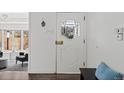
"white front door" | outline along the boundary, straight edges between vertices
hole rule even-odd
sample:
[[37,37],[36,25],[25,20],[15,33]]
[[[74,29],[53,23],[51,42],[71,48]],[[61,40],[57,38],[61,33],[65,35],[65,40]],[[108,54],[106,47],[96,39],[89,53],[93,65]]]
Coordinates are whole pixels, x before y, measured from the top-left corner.
[[[84,35],[85,30],[84,13],[43,13],[38,13],[34,12],[36,13],[30,13],[30,30],[31,36],[30,34],[31,46],[31,56],[29,64],[29,73],[71,73],[69,74],[79,73],[79,69],[80,67],[84,67],[84,62],[86,61],[85,57],[86,55],[84,50],[86,50],[86,46],[83,42],[83,41],[85,38],[85,33]],[[67,32],[68,33],[64,33],[63,31]],[[73,32],[68,32],[68,31],[72,31]]]
[[[84,18],[84,13],[57,13],[57,41],[60,41],[57,43],[61,43],[57,45],[57,73],[68,73],[72,74],[76,73],[75,74],[79,73],[79,69],[80,67],[84,67],[86,65],[83,62],[85,61],[84,56],[86,55],[85,52],[84,50],[83,52],[84,44],[83,42],[84,38],[85,25]],[[75,29],[74,32],[74,33],[72,32],[66,33],[65,32],[70,29],[71,30]],[[70,34],[70,36],[67,34],[72,33],[73,35],[71,36]],[[64,35],[62,31],[64,29],[65,33]],[[75,28],[72,27],[74,26]]]

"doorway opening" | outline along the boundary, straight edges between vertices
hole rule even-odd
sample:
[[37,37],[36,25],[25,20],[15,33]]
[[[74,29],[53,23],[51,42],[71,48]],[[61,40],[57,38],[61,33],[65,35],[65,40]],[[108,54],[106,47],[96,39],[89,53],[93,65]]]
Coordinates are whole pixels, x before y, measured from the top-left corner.
[[28,17],[28,13],[0,13],[0,71],[26,71],[26,72],[28,71],[29,55],[29,28],[28,24],[29,26]]

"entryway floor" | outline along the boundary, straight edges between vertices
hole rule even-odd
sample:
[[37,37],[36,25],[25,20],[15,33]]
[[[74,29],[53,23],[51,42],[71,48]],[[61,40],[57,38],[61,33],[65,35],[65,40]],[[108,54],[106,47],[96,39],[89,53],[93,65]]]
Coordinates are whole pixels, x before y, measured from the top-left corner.
[[23,71],[2,71],[4,72],[0,72],[0,80],[80,80],[80,74],[75,74],[77,75],[74,74],[70,74],[72,75],[68,74],[60,74],[56,75],[52,74],[28,74],[27,72]]
[[16,61],[8,61],[8,64],[6,68],[2,69],[0,69],[0,71],[28,71],[28,62],[24,62],[23,66],[22,68],[22,63],[20,62],[19,61],[16,65]]

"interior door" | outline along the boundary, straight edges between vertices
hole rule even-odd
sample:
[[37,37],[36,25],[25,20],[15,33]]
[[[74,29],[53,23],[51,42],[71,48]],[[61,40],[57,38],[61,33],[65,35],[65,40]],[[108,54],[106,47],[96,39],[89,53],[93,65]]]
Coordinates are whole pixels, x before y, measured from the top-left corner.
[[31,57],[30,61],[31,61],[29,65],[29,73],[54,73],[56,72],[55,70],[56,66],[55,68],[56,64],[55,66],[56,60],[56,47],[55,43],[56,37],[56,13],[44,12],[46,13],[42,12],[33,12],[35,13],[30,13],[30,28],[31,34],[30,38],[31,42]]
[[[83,42],[84,38],[84,34],[83,34],[85,30],[84,15],[83,13],[57,13],[57,73],[63,73],[72,74],[76,73],[75,74],[79,73],[79,68],[84,66],[84,58],[83,60],[85,53],[84,55],[83,46],[84,48]],[[64,34],[63,33],[63,28],[65,32],[64,33],[70,29],[71,31],[73,28],[74,25],[76,27],[73,29],[77,29],[78,30],[74,30],[73,36],[69,36],[68,33]],[[68,27],[69,25],[70,27],[70,28]]]

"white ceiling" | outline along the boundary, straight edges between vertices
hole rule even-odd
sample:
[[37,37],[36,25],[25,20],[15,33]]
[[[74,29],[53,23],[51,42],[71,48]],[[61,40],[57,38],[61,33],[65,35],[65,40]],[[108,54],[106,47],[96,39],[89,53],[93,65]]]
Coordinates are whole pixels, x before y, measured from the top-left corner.
[[0,13],[0,22],[28,22],[28,13]]
[[28,13],[0,13],[0,29],[4,30],[2,29],[13,30],[28,30],[29,28],[29,24],[28,26],[29,22],[29,18]]

